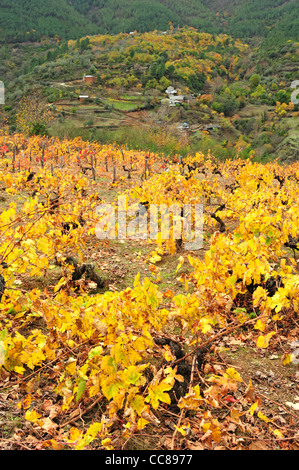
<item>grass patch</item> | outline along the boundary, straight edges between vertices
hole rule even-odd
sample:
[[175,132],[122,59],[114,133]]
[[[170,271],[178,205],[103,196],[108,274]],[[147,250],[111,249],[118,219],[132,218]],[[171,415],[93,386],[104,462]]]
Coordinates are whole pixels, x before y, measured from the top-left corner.
[[110,98],[109,99],[105,99],[104,102],[106,104],[112,106],[113,109],[123,111],[133,111],[138,109],[138,104],[130,102],[131,101],[123,101]]

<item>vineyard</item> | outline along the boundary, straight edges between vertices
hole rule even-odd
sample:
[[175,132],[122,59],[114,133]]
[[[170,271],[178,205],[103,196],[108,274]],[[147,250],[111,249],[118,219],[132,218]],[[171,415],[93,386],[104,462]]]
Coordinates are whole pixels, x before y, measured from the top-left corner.
[[[297,259],[299,246],[299,162],[282,166],[278,161],[262,164],[239,158],[221,161],[208,154],[167,159],[157,155],[75,138],[71,140],[3,134],[0,138],[0,393],[0,449],[194,450],[211,449],[253,450],[258,449],[298,449],[298,343],[299,280]],[[123,210],[133,215],[149,212],[151,207],[169,207],[175,205],[180,210],[170,217],[169,237],[151,237],[150,224],[146,224],[143,232],[128,238],[118,222]],[[188,240],[184,231],[174,238],[175,227],[187,221],[183,207],[203,206],[201,247],[197,250],[186,249]],[[105,238],[97,235],[97,226],[107,227],[107,213],[99,210],[103,205],[114,210],[116,221]],[[195,231],[197,221],[192,213],[187,217]],[[233,356],[236,351],[243,353],[243,359]],[[282,392],[275,396],[279,384]]]

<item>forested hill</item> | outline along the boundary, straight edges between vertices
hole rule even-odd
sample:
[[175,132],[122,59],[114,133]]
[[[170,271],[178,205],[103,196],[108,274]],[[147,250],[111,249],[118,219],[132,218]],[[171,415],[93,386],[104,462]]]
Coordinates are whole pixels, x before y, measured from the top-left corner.
[[43,36],[50,37],[59,36],[60,39],[74,39],[89,35],[104,33],[114,34],[119,32],[164,30],[169,28],[170,21],[175,27],[182,26],[191,26],[203,31],[214,34],[225,33],[247,40],[251,38],[264,38],[265,44],[270,45],[287,40],[298,40],[299,22],[298,14],[299,0],[262,0],[180,0],[129,0],[125,2],[118,0],[48,0],[44,2],[37,0],[1,0],[0,9],[0,39],[1,43],[32,41],[40,40]]
[[0,42],[4,43],[15,42],[38,41],[44,36],[49,37],[54,37],[58,35],[60,39],[84,36],[95,32],[94,25],[65,0],[49,0],[45,1],[37,0],[1,0],[0,7]]

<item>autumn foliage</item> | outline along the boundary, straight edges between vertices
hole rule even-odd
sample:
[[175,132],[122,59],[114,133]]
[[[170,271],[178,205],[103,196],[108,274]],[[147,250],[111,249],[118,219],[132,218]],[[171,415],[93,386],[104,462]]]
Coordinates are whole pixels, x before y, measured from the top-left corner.
[[[258,428],[261,437],[277,445],[294,436],[267,417],[261,398],[234,367],[213,364],[222,350],[217,341],[232,332],[242,331],[251,336],[258,348],[267,349],[283,331],[295,331],[298,320],[299,300],[299,279],[295,253],[285,245],[299,234],[298,188],[299,165],[282,166],[275,162],[264,165],[238,159],[219,163],[212,156],[199,154],[186,158],[183,165],[162,162],[160,157],[76,139],[72,141],[5,135],[0,138],[1,160],[0,183],[2,192],[11,202],[0,213],[0,272],[5,282],[0,307],[0,374],[2,391],[21,386],[23,398],[16,404],[39,437],[34,439],[35,448],[117,449],[136,436],[158,432],[165,423],[165,416],[175,418],[170,438],[163,443],[166,449],[195,448],[199,441],[202,448],[248,448]],[[67,260],[75,255],[81,265],[86,262],[86,245],[92,243],[96,251],[109,240],[97,240],[94,227],[99,220],[96,209],[101,201],[101,186],[116,189],[128,197],[128,203],[146,201],[150,204],[204,204],[204,253],[184,251],[184,237],[179,248],[173,239],[151,241],[152,251],[148,261],[150,276],[143,279],[137,271],[134,284],[124,290],[114,292],[107,289],[89,296],[87,281],[76,284],[73,279],[74,266]],[[162,291],[159,284],[159,260],[179,254],[177,274],[188,264],[191,273],[182,275],[183,292]],[[97,408],[96,417],[81,427],[79,418]],[[287,350],[281,359],[286,368],[294,361],[291,352]],[[60,271],[53,282],[52,271]]]
[[52,112],[43,98],[37,92],[32,95],[28,95],[22,98],[18,106],[16,114],[16,122],[19,130],[26,135],[31,135],[35,134],[40,135],[45,135],[47,131],[47,128],[52,121],[53,123],[53,116]]

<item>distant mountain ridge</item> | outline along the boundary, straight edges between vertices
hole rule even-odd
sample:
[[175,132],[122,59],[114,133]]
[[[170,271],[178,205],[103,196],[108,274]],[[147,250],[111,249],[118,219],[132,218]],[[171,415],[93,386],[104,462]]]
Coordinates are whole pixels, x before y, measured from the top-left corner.
[[214,34],[225,33],[242,39],[261,38],[270,44],[289,40],[298,40],[299,34],[299,15],[295,13],[299,8],[299,0],[227,0],[166,0],[128,0],[124,1],[116,0],[49,0],[45,3],[38,0],[1,0],[0,9],[0,43],[34,41],[38,41],[43,37],[53,37],[57,36],[61,39],[75,39],[88,35],[137,31],[141,32],[168,29],[170,21],[175,27],[184,26],[191,26],[202,31]]

